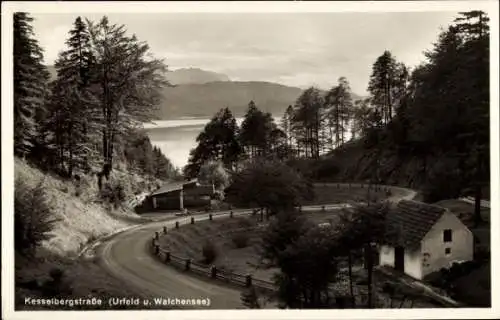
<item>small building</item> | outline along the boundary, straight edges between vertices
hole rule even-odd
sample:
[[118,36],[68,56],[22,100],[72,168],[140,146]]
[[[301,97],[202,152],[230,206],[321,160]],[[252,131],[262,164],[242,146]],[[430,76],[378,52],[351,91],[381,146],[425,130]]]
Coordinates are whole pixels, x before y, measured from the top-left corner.
[[188,181],[172,182],[164,185],[152,193],[149,197],[152,204],[152,209],[157,210],[182,210],[186,208],[193,208],[204,207],[211,204],[211,201],[215,193],[213,185],[201,185],[196,179]]
[[474,242],[472,233],[462,221],[447,209],[437,206],[411,200],[401,200],[389,214],[387,220],[388,226],[387,243],[380,246],[379,264],[392,267],[417,279],[421,279],[433,272],[450,267],[453,262],[468,261],[473,259]]

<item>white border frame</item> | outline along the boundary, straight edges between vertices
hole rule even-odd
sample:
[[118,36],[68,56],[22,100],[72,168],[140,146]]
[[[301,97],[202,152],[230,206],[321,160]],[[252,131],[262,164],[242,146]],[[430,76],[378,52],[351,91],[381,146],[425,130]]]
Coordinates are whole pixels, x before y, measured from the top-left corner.
[[498,318],[500,314],[499,304],[500,300],[498,279],[492,276],[492,308],[476,309],[386,309],[322,310],[293,310],[203,311],[61,311],[54,312],[38,311],[14,311],[14,279],[13,220],[13,141],[12,82],[13,74],[11,57],[13,44],[12,33],[12,13],[16,11],[26,11],[32,13],[170,13],[202,12],[206,13],[267,12],[399,12],[464,11],[472,9],[479,9],[487,12],[490,18],[491,49],[490,70],[491,74],[490,91],[491,98],[490,117],[491,163],[491,204],[492,208],[491,221],[491,270],[499,269],[500,221],[498,214],[499,176],[499,130],[498,125],[499,59],[499,6],[496,0],[488,1],[396,1],[282,2],[215,2],[99,2],[2,2],[2,243],[2,318],[11,319],[45,318],[58,319],[87,319],[88,317],[104,319],[110,316],[126,317],[132,319],[159,319],[166,316],[175,319],[267,319],[399,319],[403,318],[420,319],[430,318],[437,319],[449,319]]

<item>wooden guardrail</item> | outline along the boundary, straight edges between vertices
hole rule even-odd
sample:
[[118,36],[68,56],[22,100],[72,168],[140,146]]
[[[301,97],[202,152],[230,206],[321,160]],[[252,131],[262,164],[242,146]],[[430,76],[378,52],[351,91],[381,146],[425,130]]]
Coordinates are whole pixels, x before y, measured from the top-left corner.
[[[210,266],[198,263],[189,258],[178,256],[167,250],[160,247],[158,241],[161,233],[168,234],[168,229],[165,225],[162,230],[155,232],[151,242],[152,253],[164,263],[185,271],[191,272],[205,277],[226,282],[241,287],[248,287],[253,286],[262,292],[275,293],[277,289],[274,283],[266,280],[255,278],[250,274],[241,274],[221,269],[214,265]],[[390,193],[395,187],[380,185],[370,185],[359,183],[318,183],[315,185],[331,186],[339,188],[368,188],[379,191]],[[237,215],[248,214],[257,215],[260,209],[251,209],[239,210],[237,213],[232,210],[228,212],[210,213],[206,220],[211,221],[217,216],[221,216],[228,215],[230,219]],[[339,205],[320,205],[316,206],[311,206],[303,209],[302,206],[296,207],[300,211],[318,210],[325,211],[329,209],[338,209]],[[196,224],[196,218],[193,216],[186,218],[183,224]],[[402,193],[409,193],[404,197],[414,197],[406,189],[400,188]],[[181,223],[177,220],[173,228],[180,229]],[[344,205],[339,207],[345,207]]]
[[[269,281],[255,278],[250,274],[241,274],[221,269],[214,265],[209,266],[193,261],[192,259],[172,254],[169,250],[160,247],[158,241],[161,233],[168,234],[168,229],[165,225],[162,230],[155,232],[151,242],[152,253],[161,261],[178,269],[190,272],[202,276],[226,282],[241,287],[248,287],[253,286],[262,292],[272,293],[276,291],[275,284]],[[195,224],[196,220],[193,216],[183,224]],[[174,228],[179,228],[181,224],[177,221]],[[234,212],[230,211],[229,217],[234,217]],[[210,214],[209,219],[210,221],[216,214]],[[246,230],[247,228],[240,228]]]

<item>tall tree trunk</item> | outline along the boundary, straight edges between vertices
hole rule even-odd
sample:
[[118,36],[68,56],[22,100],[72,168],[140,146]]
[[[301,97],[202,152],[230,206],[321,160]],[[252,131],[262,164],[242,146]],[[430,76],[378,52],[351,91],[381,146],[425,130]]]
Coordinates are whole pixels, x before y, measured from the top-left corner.
[[373,266],[373,259],[371,246],[372,245],[368,244],[364,246],[366,251],[365,257],[367,258],[367,279],[368,299],[368,308],[373,308],[372,293],[372,286]]
[[474,221],[475,227],[478,227],[483,221],[481,214],[481,207],[482,189],[481,184],[477,183],[475,187],[475,191],[474,212]]
[[348,256],[348,264],[349,282],[349,289],[351,298],[352,306],[353,307],[355,307],[355,301],[353,285],[352,262],[353,264],[352,257],[352,253],[349,249]]
[[72,136],[73,126],[71,122],[68,129],[68,138],[69,152],[68,171],[68,176],[71,177],[72,177],[73,169],[73,152],[74,144],[72,139],[73,137]]
[[481,214],[481,202],[482,194],[481,175],[483,166],[482,165],[482,158],[478,151],[476,158],[476,167],[475,178],[476,182],[475,186],[474,217],[474,221],[475,227],[478,227],[483,221]]

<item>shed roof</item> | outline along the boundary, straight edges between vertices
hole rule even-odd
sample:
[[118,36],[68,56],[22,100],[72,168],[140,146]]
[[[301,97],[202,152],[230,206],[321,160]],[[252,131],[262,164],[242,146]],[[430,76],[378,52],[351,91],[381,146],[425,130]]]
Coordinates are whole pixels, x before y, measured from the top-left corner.
[[151,194],[153,196],[154,196],[174,191],[182,190],[184,186],[190,184],[195,183],[198,181],[195,179],[187,181],[175,181],[165,184]]
[[446,208],[411,200],[401,200],[391,212],[387,215],[388,228],[389,232],[394,232],[393,234],[392,241],[388,241],[394,245],[400,245],[406,247],[416,247],[428,232],[447,210]]

